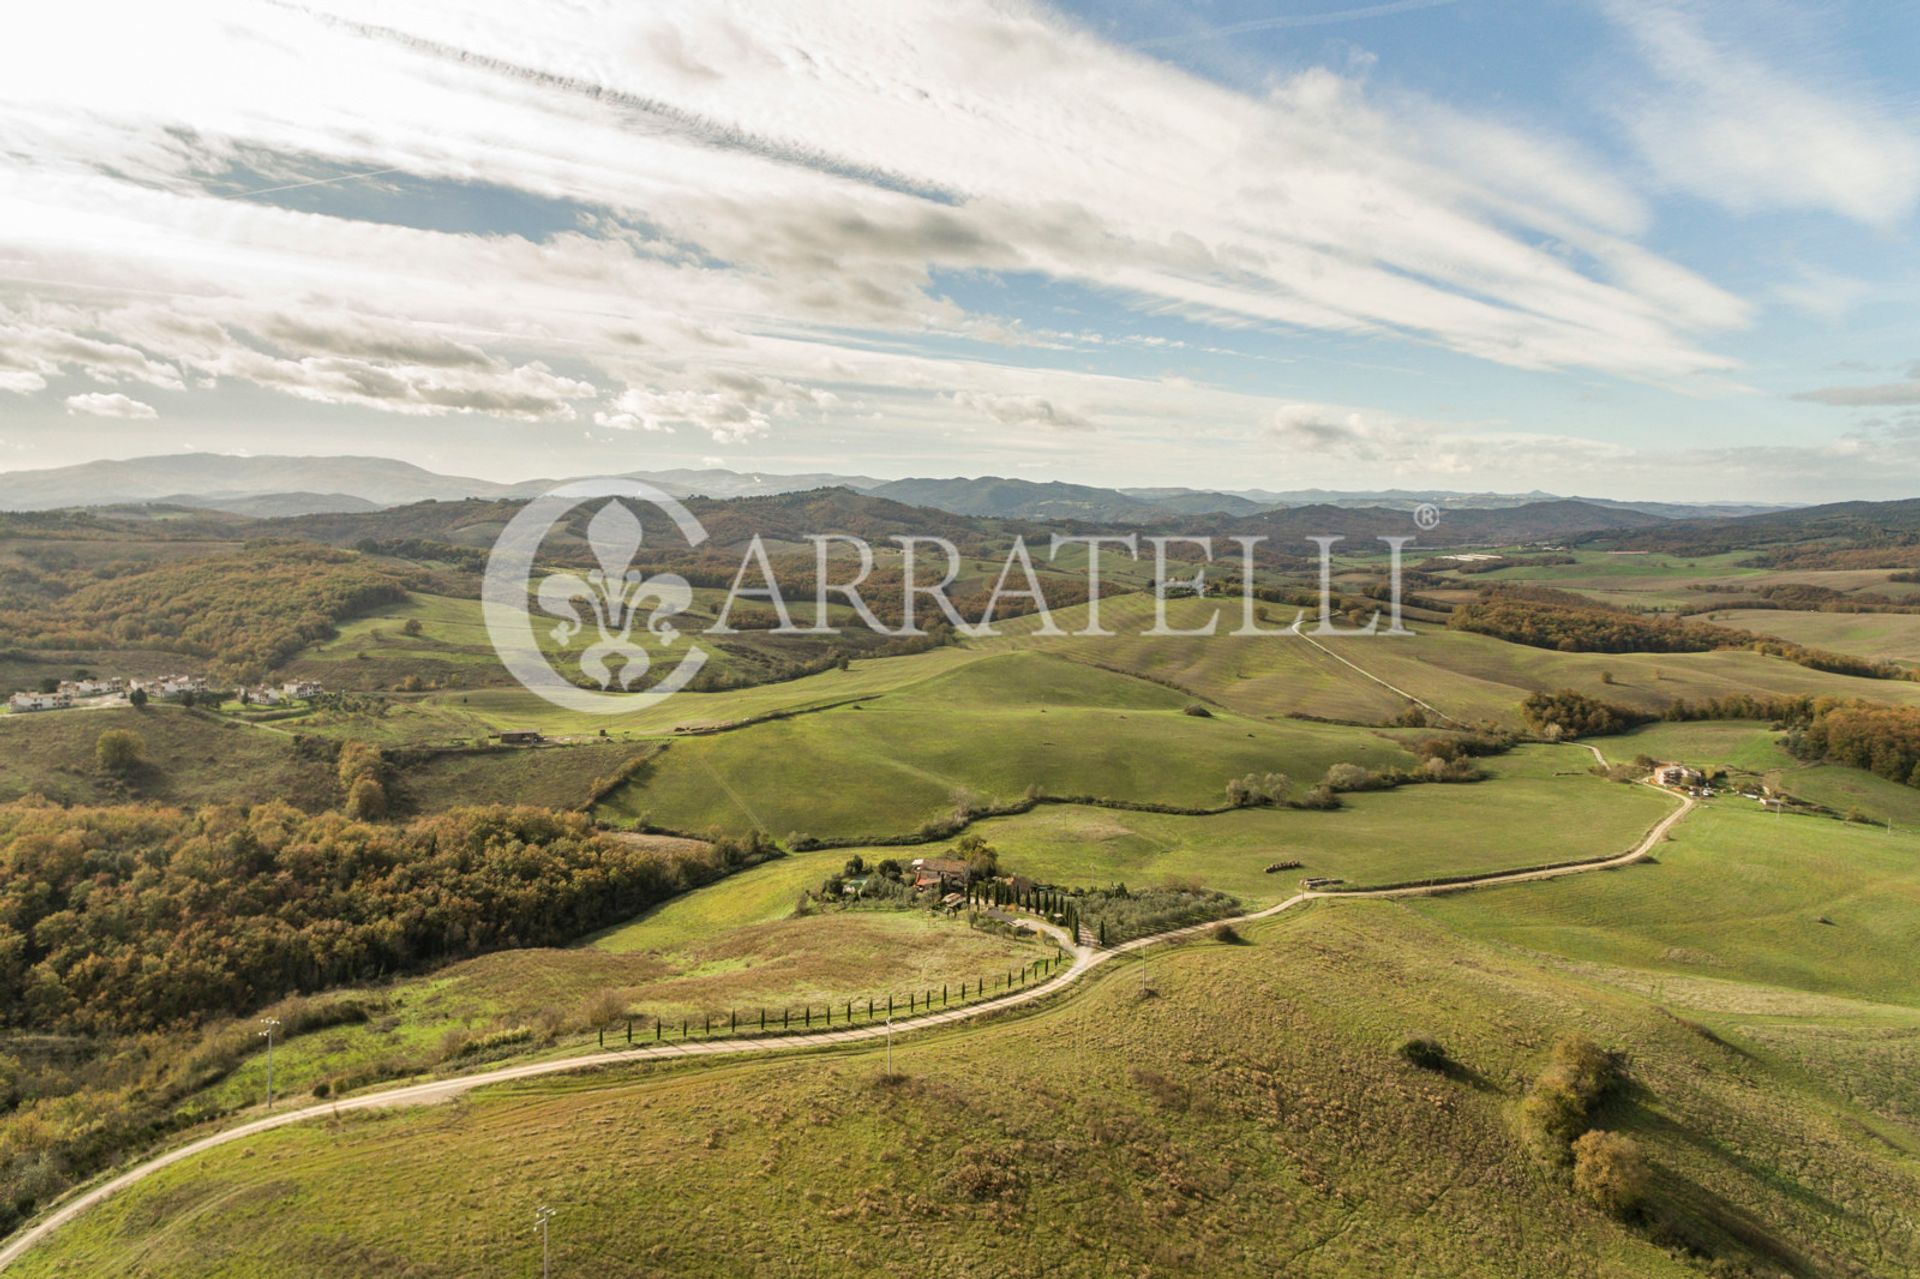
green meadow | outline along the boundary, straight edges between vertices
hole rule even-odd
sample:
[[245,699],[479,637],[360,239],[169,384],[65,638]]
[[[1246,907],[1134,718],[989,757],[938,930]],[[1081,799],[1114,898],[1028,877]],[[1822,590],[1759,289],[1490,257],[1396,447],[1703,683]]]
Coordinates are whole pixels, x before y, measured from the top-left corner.
[[[1887,1115],[1900,1093],[1857,1098],[1807,1071],[1794,1054],[1809,1038],[1725,1038],[1668,1013],[1655,998],[1528,957],[1392,902],[1322,903],[1245,930],[1248,945],[1193,944],[1107,969],[1072,998],[1025,1015],[899,1039],[888,1078],[880,1047],[708,1063],[650,1065],[485,1089],[458,1103],[285,1128],[174,1166],[85,1214],[18,1265],[23,1276],[125,1273],[169,1277],[363,1273],[440,1277],[538,1271],[533,1206],[552,1205],[554,1274],[888,1276],[908,1250],[919,1269],[1100,1279],[1116,1274],[1319,1275],[1446,1274],[1631,1279],[1702,1274],[1911,1274],[1920,1264],[1920,1242],[1897,1224],[1920,1196],[1912,1123]],[[1618,1222],[1590,1208],[1520,1146],[1514,1109],[1556,1037],[1573,1029],[1631,1056],[1631,1082],[1595,1118],[1641,1142],[1655,1171],[1656,1212],[1647,1222]],[[1415,1070],[1393,1051],[1411,1033],[1438,1038],[1458,1065],[1450,1075]],[[1901,1078],[1920,1068],[1920,1037],[1881,1037],[1870,1060]]]
[[1533,951],[1591,963],[1920,1007],[1913,966],[1913,939],[1920,935],[1920,836],[1810,817],[1769,815],[1736,800],[1713,800],[1675,828],[1650,862],[1569,880],[1507,886],[1418,902],[1413,909],[1463,932]]
[[[174,706],[155,704],[142,708],[114,707],[0,715],[0,802],[35,793],[65,804],[115,803],[136,800],[181,805],[253,802],[264,796],[277,796],[304,808],[319,809],[338,802],[332,762],[327,752],[303,751],[291,733]],[[102,731],[132,730],[143,742],[143,763],[119,776],[103,773],[95,763],[95,745]]]
[[1206,716],[1185,714],[1192,698],[1152,683],[1039,653],[1012,652],[991,656],[868,700],[710,736],[676,740],[644,774],[607,801],[606,811],[682,831],[762,829],[844,839],[903,835],[952,810],[957,791],[997,805],[1017,801],[1031,789],[1054,796],[1090,796],[1186,807],[1223,805],[1227,780],[1253,772],[1284,772],[1308,786],[1336,762],[1378,768],[1412,761],[1398,739],[1377,731],[1297,721],[1279,725],[1218,710]]
[[[1580,748],[1536,746],[1483,762],[1492,777],[1477,783],[1407,786],[1393,791],[1345,794],[1342,809],[1329,812],[1255,808],[1201,817],[1048,804],[1023,814],[980,822],[970,828],[998,849],[1003,866],[1045,882],[1096,888],[1122,882],[1132,887],[1196,884],[1232,893],[1253,908],[1291,897],[1304,877],[1335,877],[1355,887],[1496,871],[1624,853],[1673,808],[1673,800],[1649,788],[1606,781],[1587,772],[1592,758]],[[868,860],[913,851],[881,848],[859,850]],[[1302,867],[1268,874],[1266,866],[1296,859]]]
[[1777,636],[1800,644],[1873,659],[1920,664],[1920,614],[1818,612],[1758,609],[1754,610],[1729,610],[1710,614],[1708,619],[1736,628]]
[[[1120,632],[1113,637],[1038,636],[1033,619],[1017,619],[998,640],[976,641],[981,647],[1020,648],[1053,653],[1171,683],[1245,714],[1270,717],[1303,715],[1371,723],[1389,722],[1408,707],[1398,688],[1459,721],[1517,724],[1519,703],[1532,692],[1569,688],[1646,711],[1658,711],[1680,700],[1696,701],[1737,693],[1859,697],[1906,704],[1920,703],[1920,684],[1842,676],[1745,651],[1669,654],[1562,653],[1423,623],[1409,623],[1413,636],[1314,637],[1321,649],[1296,636],[1152,636],[1139,633],[1154,624],[1154,601],[1140,596],[1102,602],[1102,626]],[[1198,628],[1217,615],[1222,633],[1241,625],[1238,600],[1168,600],[1167,617],[1170,628]],[[1062,610],[1055,619],[1064,631],[1085,628],[1084,609]],[[1273,604],[1266,628],[1285,628],[1298,611]]]

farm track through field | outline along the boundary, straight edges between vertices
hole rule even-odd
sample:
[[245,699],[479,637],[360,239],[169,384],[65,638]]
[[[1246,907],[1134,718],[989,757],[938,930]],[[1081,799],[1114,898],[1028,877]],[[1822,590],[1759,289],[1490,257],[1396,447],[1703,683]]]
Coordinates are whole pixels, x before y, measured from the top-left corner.
[[1292,635],[1303,640],[1321,653],[1358,673],[1363,677],[1448,722],[1465,726],[1463,721],[1459,720],[1422,699],[1375,675],[1355,663],[1309,637],[1303,629],[1304,615],[1296,619],[1289,629]]
[[[1222,924],[1242,924],[1266,919],[1315,900],[1420,897],[1557,878],[1626,866],[1645,859],[1696,803],[1691,797],[1679,794],[1680,806],[1653,826],[1633,849],[1610,859],[1542,869],[1497,872],[1445,884],[1344,891],[1304,890],[1263,910],[1138,938],[1104,950],[1073,943],[1063,930],[1045,922],[1037,924],[1073,954],[1073,964],[1042,982],[997,1000],[918,1017],[895,1027],[870,1024],[841,1030],[740,1040],[727,1039],[615,1049],[500,1068],[381,1090],[262,1117],[208,1135],[145,1160],[66,1201],[0,1247],[2,1271],[59,1228],[88,1209],[168,1167],[202,1153],[280,1127],[357,1111],[446,1102],[480,1087],[569,1072],[602,1069],[634,1062],[780,1052],[871,1041],[958,1023],[1053,997],[1114,959],[1158,945],[1196,939]],[[1597,747],[1586,746],[1603,765],[1607,761]]]

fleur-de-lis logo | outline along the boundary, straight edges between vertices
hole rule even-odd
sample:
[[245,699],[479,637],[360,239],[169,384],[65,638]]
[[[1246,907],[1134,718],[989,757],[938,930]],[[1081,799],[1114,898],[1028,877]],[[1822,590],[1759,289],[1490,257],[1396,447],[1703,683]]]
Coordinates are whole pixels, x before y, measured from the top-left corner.
[[[690,609],[693,590],[683,577],[670,573],[649,575],[634,565],[646,537],[640,520],[622,499],[639,499],[665,512],[691,548],[706,540],[705,529],[676,499],[643,483],[625,479],[575,481],[536,498],[509,522],[494,545],[483,584],[483,607],[490,636],[506,667],[531,691],[559,706],[596,713],[621,713],[656,703],[687,685],[709,655],[690,641],[672,671],[649,686],[635,689],[657,659],[684,639],[670,619]],[[584,572],[563,571],[547,574],[534,585],[535,563],[547,534],[573,509],[598,498],[609,498],[588,521],[587,540],[597,566]],[[545,632],[552,644],[603,692],[581,687],[560,674],[534,632],[535,614],[529,598],[539,612],[557,620]],[[635,634],[638,627],[662,650],[653,652]],[[588,642],[575,660],[571,651],[581,639]]]
[[[547,576],[538,587],[537,602],[545,613],[562,619],[550,632],[559,647],[568,648],[586,626],[577,604],[583,601],[589,607],[598,638],[579,656],[579,668],[605,690],[617,680],[620,688],[626,691],[648,670],[652,661],[645,647],[633,641],[632,633],[645,599],[657,600],[644,629],[670,648],[680,634],[669,619],[691,606],[691,586],[677,574],[645,575],[632,565],[645,537],[640,521],[617,499],[604,505],[588,524],[587,539],[599,566],[583,576],[568,571]],[[610,666],[609,658],[619,658],[619,666]]]

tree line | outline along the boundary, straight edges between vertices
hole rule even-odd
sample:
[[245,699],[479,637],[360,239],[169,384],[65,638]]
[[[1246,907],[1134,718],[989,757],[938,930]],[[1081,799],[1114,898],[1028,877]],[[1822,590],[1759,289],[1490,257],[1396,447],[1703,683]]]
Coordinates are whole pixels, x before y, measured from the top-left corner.
[[1866,678],[1910,680],[1915,673],[1895,663],[1817,649],[1749,631],[1677,618],[1650,616],[1596,606],[1580,606],[1531,598],[1519,591],[1484,591],[1480,599],[1457,607],[1449,617],[1448,628],[1484,634],[1516,643],[1564,652],[1637,653],[1682,653],[1741,648],[1815,669]]

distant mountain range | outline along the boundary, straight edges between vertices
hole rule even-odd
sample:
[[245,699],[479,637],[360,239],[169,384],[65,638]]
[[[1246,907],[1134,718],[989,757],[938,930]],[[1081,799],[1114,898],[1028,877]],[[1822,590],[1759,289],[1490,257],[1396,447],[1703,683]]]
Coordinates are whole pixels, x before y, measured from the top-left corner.
[[[999,477],[882,479],[829,473],[765,474],[714,468],[630,472],[678,497],[749,498],[838,486],[908,504],[976,517],[1134,524],[1213,514],[1240,519],[1277,509],[1366,508],[1405,512],[1427,502],[1448,512],[1497,511],[1571,501],[1589,512],[1570,522],[1585,524],[1595,509],[1650,515],[1658,520],[1715,519],[1783,511],[1788,507],[1728,503],[1682,504],[1565,497],[1543,492],[1512,494],[1425,490],[1328,491],[1208,490],[1175,487],[1113,488]],[[189,453],[0,473],[0,511],[159,504],[190,507],[254,517],[360,512],[430,500],[525,498],[563,481],[543,478],[508,483],[438,473],[395,459],[360,456],[241,456]],[[1607,519],[1594,528],[1636,528],[1639,521]]]

